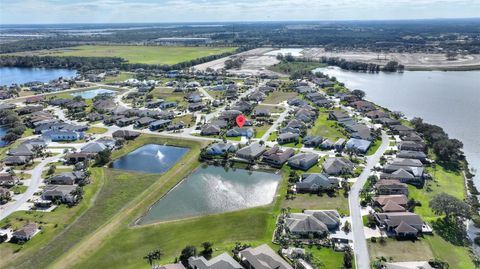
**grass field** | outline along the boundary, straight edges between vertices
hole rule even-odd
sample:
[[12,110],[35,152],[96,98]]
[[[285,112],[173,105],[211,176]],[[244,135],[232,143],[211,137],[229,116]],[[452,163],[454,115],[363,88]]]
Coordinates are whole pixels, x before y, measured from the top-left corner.
[[289,92],[277,91],[273,91],[267,96],[263,102],[263,103],[268,104],[278,104],[284,101],[288,101],[287,100],[298,96],[299,95],[295,92]]
[[309,62],[282,62],[269,67],[268,68],[269,70],[280,73],[288,74],[288,75],[301,71],[310,71],[316,68],[323,67],[327,66],[326,65],[321,63]]
[[368,248],[371,261],[374,260],[378,257],[382,257],[391,258],[395,261],[419,261],[428,260],[434,258],[432,251],[429,244],[426,240],[422,239],[413,242],[411,241],[398,241],[394,239],[387,238],[385,243],[383,245],[379,242],[373,243],[368,240],[367,241]]
[[335,209],[341,214],[345,215],[349,215],[349,210],[348,199],[343,196],[343,191],[339,191],[334,197],[329,197],[326,193],[321,196],[314,194],[296,194],[294,199],[290,200],[285,200],[281,203],[283,208],[287,208],[289,207],[296,211],[300,211],[304,209]]
[[188,104],[186,100],[184,98],[185,94],[182,92],[174,92],[174,89],[172,88],[159,87],[151,91],[151,94],[156,98],[164,99],[166,101],[172,102],[177,102],[178,105],[186,107]]
[[230,47],[226,48],[222,47],[166,47],[158,46],[106,45],[86,45],[82,46],[79,46],[47,51],[43,50],[34,54],[39,55],[62,56],[95,57],[119,57],[125,59],[130,63],[153,64],[158,64],[171,65],[207,56],[221,54],[227,52],[233,52],[236,48]]
[[108,129],[100,127],[90,127],[86,132],[86,133],[91,134],[102,134],[107,132],[108,130]]
[[317,135],[321,136],[325,139],[329,139],[335,142],[336,141],[340,138],[347,138],[342,131],[343,131],[342,127],[338,126],[335,121],[328,120],[328,113],[326,112],[320,112],[320,113],[312,128],[308,130],[308,134],[311,135]]

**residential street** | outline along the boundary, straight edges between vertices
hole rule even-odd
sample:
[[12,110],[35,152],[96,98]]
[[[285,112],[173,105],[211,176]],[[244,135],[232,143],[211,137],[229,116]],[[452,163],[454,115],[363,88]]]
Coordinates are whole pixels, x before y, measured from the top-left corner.
[[58,160],[58,156],[53,156],[43,160],[31,171],[32,175],[30,183],[25,193],[17,200],[11,204],[7,204],[6,207],[0,210],[0,221],[19,209],[25,203],[32,198],[33,194],[37,191],[42,181],[41,175],[44,168],[49,164]]
[[360,197],[360,192],[371,172],[371,169],[377,164],[389,145],[389,136],[382,130],[382,143],[376,153],[368,157],[365,168],[352,187],[349,196],[349,200],[350,214],[352,222],[352,230],[354,235],[353,239],[354,245],[354,251],[357,269],[370,269],[370,266],[368,250],[364,232],[364,228],[361,214]]

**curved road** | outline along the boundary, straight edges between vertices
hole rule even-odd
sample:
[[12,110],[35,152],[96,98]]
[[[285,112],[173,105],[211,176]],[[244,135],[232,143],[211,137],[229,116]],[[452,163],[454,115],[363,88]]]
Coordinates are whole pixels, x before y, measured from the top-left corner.
[[352,187],[349,196],[349,203],[352,225],[355,260],[357,269],[370,269],[369,257],[366,239],[365,240],[364,228],[361,214],[360,197],[360,192],[367,180],[367,179],[371,173],[371,169],[379,162],[380,158],[388,148],[389,144],[389,136],[382,130],[382,143],[376,152],[372,155],[367,157],[366,166]]

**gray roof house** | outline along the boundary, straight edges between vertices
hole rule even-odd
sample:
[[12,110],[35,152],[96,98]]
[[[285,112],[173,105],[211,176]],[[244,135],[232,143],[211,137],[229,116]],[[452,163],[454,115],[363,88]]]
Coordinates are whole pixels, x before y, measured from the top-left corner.
[[299,153],[294,156],[290,158],[289,157],[288,164],[289,166],[296,169],[307,170],[311,168],[313,166],[318,162],[318,155],[313,153]]
[[77,197],[71,194],[78,187],[74,185],[47,185],[44,189],[42,193],[41,198],[44,200],[49,200],[53,201],[58,199],[62,202],[67,203],[75,202],[77,199]]
[[107,149],[107,147],[103,144],[95,142],[91,142],[81,148],[81,152],[84,153],[91,153],[95,154],[103,151]]
[[246,268],[251,269],[293,269],[293,267],[267,245],[264,244],[255,248],[248,248],[239,252],[239,256],[242,262]]
[[300,181],[296,183],[296,191],[301,193],[306,192],[317,192],[321,190],[325,190],[339,187],[339,180],[334,178],[329,178],[328,175],[321,173],[306,173],[301,175]]
[[86,176],[84,172],[76,171],[78,172],[65,172],[58,175],[55,175],[49,178],[49,182],[50,184],[63,185],[72,185],[85,178]]
[[261,156],[266,149],[266,148],[265,144],[261,145],[258,141],[249,145],[238,150],[236,154],[236,157],[247,160],[251,161],[256,159]]
[[230,142],[218,142],[208,146],[205,151],[206,151],[207,154],[212,156],[217,155],[222,155],[226,153],[227,152],[233,153],[234,152],[237,150],[237,146]]
[[321,136],[305,136],[302,140],[303,145],[306,147],[319,147],[323,140]]
[[15,231],[12,235],[12,239],[17,240],[25,241],[29,240],[35,235],[38,230],[38,225],[35,223],[28,223],[25,225],[20,229]]
[[284,133],[279,134],[277,138],[277,142],[280,144],[284,144],[294,142],[298,142],[299,138],[299,134],[297,133],[286,132]]
[[189,257],[188,261],[190,268],[197,269],[243,269],[243,267],[235,260],[225,252],[209,260],[206,260],[203,256],[197,257]]
[[219,134],[221,130],[218,126],[211,124],[205,124],[204,126],[203,124],[201,131],[201,135],[207,136],[210,135],[217,135]]
[[353,163],[346,159],[341,157],[331,157],[326,159],[323,165],[323,169],[327,174],[331,175],[335,175],[348,174],[352,172],[354,167]]
[[289,214],[285,221],[288,228],[289,232],[302,235],[306,235],[310,233],[322,234],[327,233],[331,231],[337,230],[340,225],[340,216],[337,211],[333,210],[305,210],[304,213],[293,213]]
[[375,213],[374,215],[377,222],[380,226],[384,226],[388,232],[394,233],[397,236],[416,236],[422,229],[424,223],[420,216],[414,213],[408,212],[391,212],[389,213]]
[[345,148],[350,149],[352,149],[360,153],[366,153],[368,150],[371,144],[371,142],[367,140],[360,139],[354,138],[350,138],[347,142],[345,146]]

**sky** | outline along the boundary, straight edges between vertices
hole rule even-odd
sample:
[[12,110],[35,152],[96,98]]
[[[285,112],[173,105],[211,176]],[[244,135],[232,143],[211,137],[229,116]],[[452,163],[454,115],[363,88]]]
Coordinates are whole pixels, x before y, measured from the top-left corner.
[[161,22],[205,22],[228,21],[284,21],[307,20],[356,20],[405,19],[458,18],[467,18],[480,17],[480,0],[294,0],[238,0],[234,1],[220,0],[139,0],[135,1],[117,0],[0,0],[0,24],[75,23],[122,23]]

